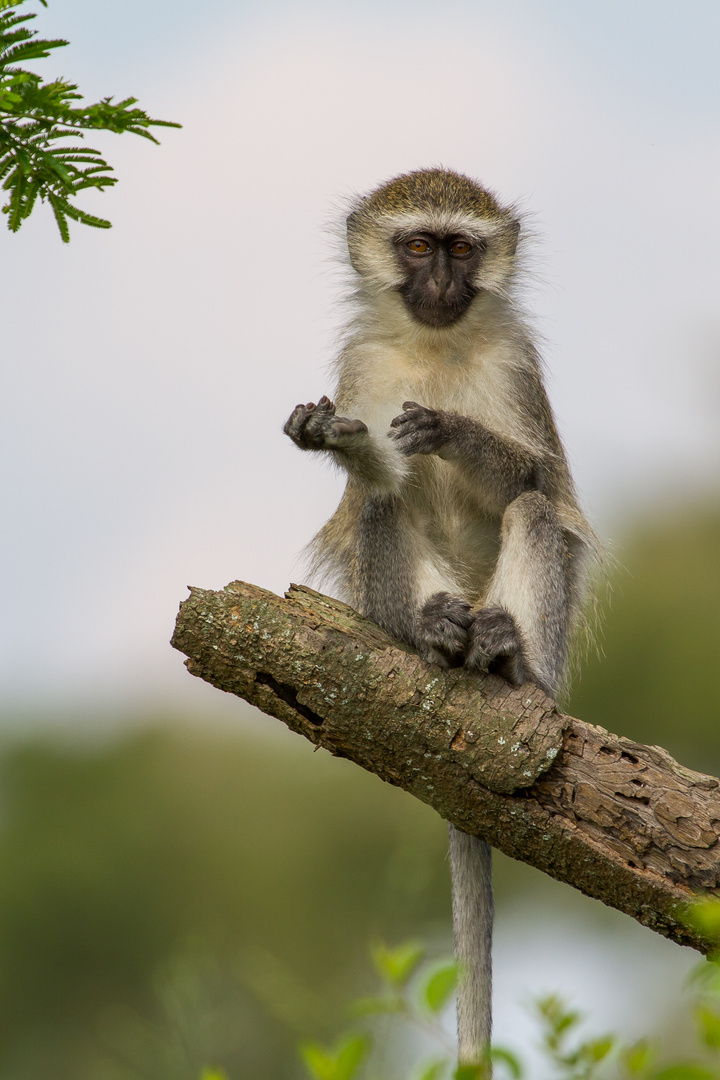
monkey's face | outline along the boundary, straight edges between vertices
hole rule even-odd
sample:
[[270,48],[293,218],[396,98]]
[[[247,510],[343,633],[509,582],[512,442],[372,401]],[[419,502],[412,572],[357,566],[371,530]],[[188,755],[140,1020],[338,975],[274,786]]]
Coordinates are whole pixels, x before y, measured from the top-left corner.
[[436,328],[448,327],[456,322],[465,314],[478,291],[476,280],[487,246],[484,241],[461,232],[440,234],[423,231],[396,235],[393,240],[396,256],[403,278],[402,282],[397,288],[412,316],[425,325]]

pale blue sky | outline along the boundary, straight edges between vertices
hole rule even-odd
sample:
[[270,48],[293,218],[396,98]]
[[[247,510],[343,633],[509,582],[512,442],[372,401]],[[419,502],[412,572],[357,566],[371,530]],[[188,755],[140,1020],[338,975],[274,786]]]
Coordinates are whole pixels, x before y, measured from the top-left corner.
[[422,0],[336,4],[335,0],[257,4],[218,0],[204,13],[193,0],[129,0],[121,5],[103,5],[90,0],[55,0],[41,14],[44,31],[70,40],[73,70],[89,84],[96,80],[99,93],[105,93],[105,80],[121,80],[129,75],[145,81],[180,58],[190,64],[197,49],[204,52],[226,34],[237,34],[239,53],[243,48],[243,33],[266,21],[280,30],[284,22],[297,16],[329,26],[367,28],[371,23],[377,38],[389,33],[398,45],[411,25],[429,26],[439,16],[456,31],[459,46],[467,48],[466,28],[473,35],[482,32],[483,22],[500,23],[521,41],[553,41],[562,52],[573,57],[579,72],[601,84],[611,81],[620,93],[631,95],[651,111],[664,110],[669,122],[691,123],[690,109],[696,123],[717,117],[720,83],[717,73],[717,52],[720,41],[720,8],[710,0],[689,0],[681,5],[667,0],[609,0],[601,5],[567,0],[506,0],[501,4],[479,0],[450,0],[441,6]]

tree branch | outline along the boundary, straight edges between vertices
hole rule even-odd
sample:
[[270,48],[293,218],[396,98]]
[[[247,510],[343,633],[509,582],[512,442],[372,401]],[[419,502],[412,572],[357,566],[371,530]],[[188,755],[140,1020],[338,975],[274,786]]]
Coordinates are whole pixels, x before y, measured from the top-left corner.
[[252,585],[234,581],[221,592],[193,589],[180,609],[172,644],[187,656],[187,670],[219,688],[238,695],[338,757],[345,757],[423,800],[454,825],[631,916],[668,938],[707,952],[713,944],[684,922],[685,907],[698,891],[720,891],[720,781],[679,766],[664,749],[636,743],[560,713],[554,703],[533,686],[512,687],[497,676],[471,677],[461,669],[442,671],[344,605],[307,588],[292,586],[285,599]]

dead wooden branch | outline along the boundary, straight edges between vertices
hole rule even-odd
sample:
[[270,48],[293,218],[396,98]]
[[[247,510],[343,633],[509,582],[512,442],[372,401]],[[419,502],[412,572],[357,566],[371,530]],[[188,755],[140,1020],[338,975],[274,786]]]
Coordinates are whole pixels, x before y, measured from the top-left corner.
[[684,908],[697,892],[720,892],[720,781],[681,767],[664,749],[642,745],[562,714],[535,686],[512,687],[497,677],[468,677],[460,668],[445,672],[420,660],[417,654],[344,605],[306,588],[292,587],[284,599],[250,584],[235,581],[220,592],[195,589],[181,607],[172,644],[187,656],[187,670],[220,688],[243,698],[337,756],[351,760],[418,797],[458,827],[631,916],[662,935],[705,952],[712,945],[684,923]]

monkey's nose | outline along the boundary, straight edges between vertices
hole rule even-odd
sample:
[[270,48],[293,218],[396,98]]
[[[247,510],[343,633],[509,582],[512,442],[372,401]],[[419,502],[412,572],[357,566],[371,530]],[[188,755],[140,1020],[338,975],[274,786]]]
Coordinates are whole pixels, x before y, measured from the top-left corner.
[[432,279],[433,291],[437,299],[444,300],[449,292],[451,287],[452,281],[451,275],[443,269],[441,272],[434,274]]

